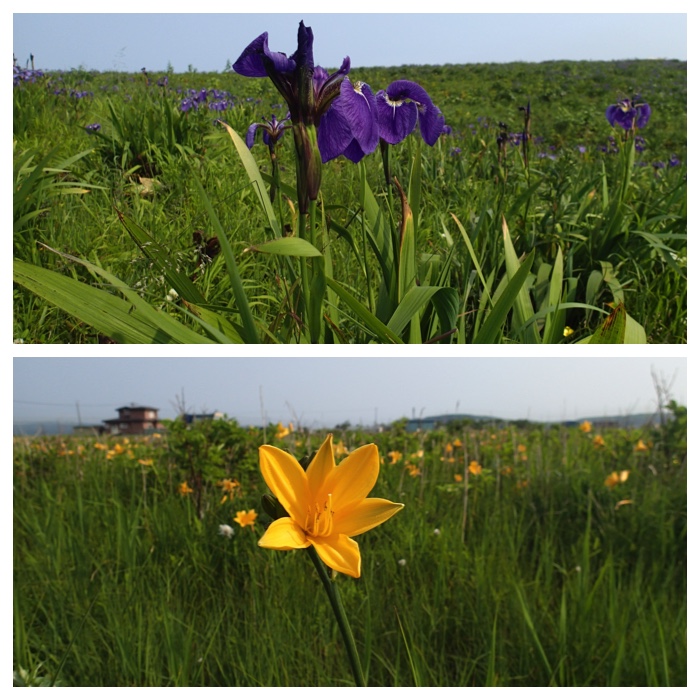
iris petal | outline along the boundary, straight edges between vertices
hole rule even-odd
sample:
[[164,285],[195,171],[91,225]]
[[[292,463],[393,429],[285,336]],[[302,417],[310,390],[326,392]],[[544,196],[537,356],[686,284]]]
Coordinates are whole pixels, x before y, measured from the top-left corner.
[[377,121],[376,101],[370,87],[364,83],[359,83],[354,86],[349,79],[345,79],[341,85],[338,104],[351,128],[352,134],[364,154],[372,153],[378,144],[379,137]]
[[323,164],[343,154],[346,149],[352,140],[352,132],[348,123],[341,111],[337,108],[334,102],[330,108],[321,118],[317,132],[317,141]]
[[386,142],[393,145],[397,144],[404,140],[414,129],[418,118],[418,112],[416,104],[412,102],[403,102],[396,104],[391,104],[386,91],[378,91],[376,98],[379,135]]
[[321,559],[329,568],[356,578],[360,577],[361,561],[358,543],[343,534],[339,534],[321,539],[309,538]]
[[428,145],[433,146],[441,134],[445,122],[444,117],[438,108],[434,106],[432,102],[427,105],[421,105],[418,109],[418,115],[420,130],[423,139]]
[[291,455],[273,446],[264,445],[259,448],[260,470],[267,485],[296,523],[304,523],[308,512],[310,501],[309,487],[306,474],[295,458]]
[[252,123],[248,129],[245,140],[246,144],[249,149],[253,149],[252,148],[254,144],[255,135],[257,130],[261,125],[258,123]]
[[386,499],[376,498],[368,498],[346,511],[336,511],[333,523],[334,528],[351,537],[367,531],[383,523],[404,507],[403,504],[394,503]]
[[311,544],[302,529],[289,517],[284,517],[273,521],[257,544],[262,547],[279,550],[286,550],[306,548]]

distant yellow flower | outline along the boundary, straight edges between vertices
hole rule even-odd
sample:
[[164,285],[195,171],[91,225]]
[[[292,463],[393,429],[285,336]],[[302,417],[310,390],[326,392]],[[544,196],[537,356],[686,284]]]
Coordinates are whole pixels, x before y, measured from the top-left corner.
[[415,478],[421,475],[421,472],[419,468],[414,465],[410,464],[407,464],[405,468],[408,470],[410,476]]
[[277,431],[275,435],[276,440],[282,439],[287,436],[293,432],[293,426],[291,422],[287,428],[282,423],[278,423],[277,427]]
[[580,431],[584,433],[590,433],[592,429],[592,425],[589,421],[585,420],[579,426]]
[[179,494],[183,496],[185,496],[191,493],[193,493],[193,489],[190,487],[186,481],[184,481],[179,485],[178,490]]
[[458,473],[456,473],[455,475],[454,473],[454,478],[455,482],[459,482],[458,483],[463,481],[463,475]]
[[351,537],[367,531],[386,521],[404,506],[379,498],[367,498],[368,494],[375,485],[379,472],[379,455],[376,445],[370,444],[354,450],[337,467],[333,456],[332,435],[329,434],[305,471],[293,456],[273,446],[267,445],[260,447],[260,466],[264,481],[290,516],[274,520],[259,542],[260,546],[280,550],[300,549],[313,546],[323,562],[331,569],[358,578],[361,572],[361,558],[358,544]]
[[347,455],[348,451],[342,440],[339,440],[337,444],[334,447],[334,453],[335,457],[339,457]]
[[154,462],[155,461],[151,458],[144,459],[140,458],[142,459],[138,459],[138,463],[143,466],[153,466]]
[[624,470],[619,473],[614,470],[605,480],[605,484],[608,488],[612,488],[616,486],[621,483],[623,483],[628,479],[629,475],[629,470]]
[[240,483],[236,480],[232,480],[227,478],[222,480],[217,483],[223,490],[224,494],[220,502],[220,505],[224,503],[228,500],[232,499],[234,494],[235,490],[240,487]]
[[101,450],[105,451],[108,450],[108,445],[103,443],[96,442],[95,444],[94,442],[94,449]]
[[445,450],[448,454],[453,452],[453,446],[452,444],[448,442],[445,447]]
[[237,514],[233,521],[237,523],[243,528],[247,526],[254,527],[255,521],[257,517],[257,512],[253,509],[246,511],[237,511]]
[[398,451],[391,451],[387,453],[387,455],[390,460],[389,464],[395,464],[400,460],[402,459],[402,453]]
[[598,434],[599,435],[595,435],[593,439],[593,443],[594,447],[601,447],[605,446],[605,442],[603,436]]
[[125,452],[125,448],[122,444],[116,443],[112,451],[114,454],[119,455],[123,454]]
[[637,452],[647,451],[649,448],[647,444],[641,439],[635,444],[634,451]]
[[513,472],[513,468],[509,466],[508,466],[501,468],[501,474],[506,475],[511,475]]
[[482,472],[482,467],[479,463],[474,460],[469,464],[468,470],[469,468],[469,472],[473,475],[480,475]]
[[424,450],[421,449],[411,455],[411,458],[416,459],[421,459],[424,455]]
[[452,444],[453,444],[453,447],[458,448],[462,447],[463,445],[463,444],[460,439],[455,439]]
[[574,332],[574,330],[570,327],[566,325],[563,331],[563,336],[566,337],[567,337],[573,334]]
[[517,449],[518,453],[522,454],[527,452],[527,448],[526,445],[522,444],[517,445]]

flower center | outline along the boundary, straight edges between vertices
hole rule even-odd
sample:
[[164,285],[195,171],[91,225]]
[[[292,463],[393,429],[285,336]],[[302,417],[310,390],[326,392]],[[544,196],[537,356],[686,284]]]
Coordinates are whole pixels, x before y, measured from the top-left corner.
[[321,504],[315,503],[313,513],[309,507],[304,530],[308,535],[318,537],[326,537],[332,535],[333,525],[333,518],[334,512],[331,507],[332,494],[328,494],[327,499]]

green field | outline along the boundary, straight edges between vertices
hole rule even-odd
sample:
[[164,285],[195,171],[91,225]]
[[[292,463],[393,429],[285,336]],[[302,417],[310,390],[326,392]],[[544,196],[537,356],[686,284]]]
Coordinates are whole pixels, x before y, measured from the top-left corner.
[[[362,576],[336,578],[369,686],[682,686],[687,684],[687,514],[685,408],[672,405],[674,416],[662,427],[628,430],[615,427],[455,423],[426,432],[406,433],[402,421],[375,435],[349,428],[335,430],[336,459],[369,441],[377,444],[383,465],[372,495],[403,503],[406,507],[382,525],[357,537],[362,557]],[[16,438],[14,448],[14,682],[76,686],[352,686],[353,678],[338,627],[314,567],[304,550],[274,551],[256,546],[270,520],[259,505],[266,488],[258,470],[258,446],[272,443],[300,458],[319,447],[325,435],[241,427],[230,421],[208,421],[189,429],[174,421],[163,435],[102,438]],[[235,522],[236,513],[258,514],[251,526]]]
[[[287,107],[269,79],[250,79],[231,72],[123,74],[80,71],[34,75],[22,72],[14,87],[14,230],[15,280],[13,338],[26,343],[174,342],[357,343],[531,343],[618,342],[685,343],[687,280],[686,216],[687,66],[679,61],[627,61],[352,69],[350,78],[367,82],[375,93],[398,78],[418,82],[427,90],[451,129],[430,148],[416,131],[398,145],[378,148],[356,165],[341,156],[323,165],[320,195],[307,214],[299,210],[293,134],[286,132],[277,146],[278,181],[260,136],[250,152],[215,120],[224,120],[242,140],[251,124],[285,116]],[[639,95],[652,108],[645,128],[628,131],[610,126],[605,116],[608,105]],[[608,317],[607,335],[594,334]]]

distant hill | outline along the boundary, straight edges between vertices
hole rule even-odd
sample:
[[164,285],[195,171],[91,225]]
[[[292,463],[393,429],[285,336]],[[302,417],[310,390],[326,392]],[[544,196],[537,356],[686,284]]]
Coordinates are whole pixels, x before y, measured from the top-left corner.
[[[453,421],[461,421],[468,420],[477,423],[493,425],[504,425],[512,423],[530,423],[534,425],[543,425],[559,424],[567,426],[576,426],[585,420],[591,422],[594,427],[616,427],[637,428],[651,424],[655,425],[659,423],[659,414],[657,412],[635,414],[620,416],[585,416],[574,420],[560,421],[548,421],[508,420],[496,417],[470,414],[445,414],[417,419],[408,419],[406,423],[406,430],[411,433],[419,429],[424,430],[430,430],[439,425],[445,425]],[[35,422],[14,423],[13,428],[13,436],[58,435],[62,434],[67,435],[73,434],[74,426],[66,422],[51,421]]]
[[463,421],[467,420],[479,423],[502,425],[512,423],[530,423],[534,425],[545,425],[560,424],[566,426],[576,426],[585,421],[589,421],[595,427],[616,427],[637,428],[650,424],[654,425],[659,423],[659,413],[645,413],[620,416],[603,416],[591,417],[585,416],[574,420],[560,421],[547,421],[507,420],[501,418],[468,414],[446,414],[407,420],[406,427],[407,432],[413,432],[419,429],[426,430],[432,429],[439,425],[445,425],[454,421]]

